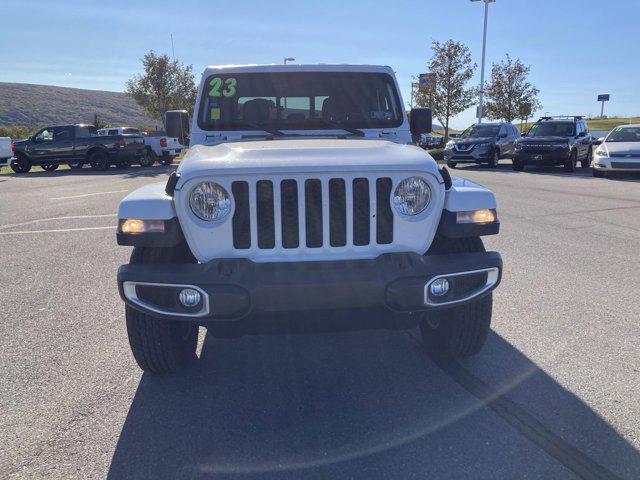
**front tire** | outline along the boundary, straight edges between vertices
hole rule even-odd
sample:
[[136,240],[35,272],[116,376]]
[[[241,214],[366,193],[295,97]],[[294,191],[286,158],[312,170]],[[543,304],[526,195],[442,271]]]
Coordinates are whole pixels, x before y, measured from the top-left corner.
[[571,173],[575,171],[575,169],[577,162],[577,152],[578,151],[574,150],[570,157],[564,161],[564,171],[568,173]]
[[84,162],[73,162],[75,163],[70,163],[68,164],[71,170],[72,169],[79,169],[83,168],[84,164]]
[[[126,322],[129,341],[133,355],[140,368],[146,372],[163,375],[176,372],[196,360],[196,350],[198,334],[198,325],[188,320],[167,320],[151,316],[136,310],[128,305],[125,308]],[[149,248],[135,247],[131,256],[130,263],[135,264],[139,263],[143,264],[189,262],[193,260],[178,247],[174,248]]]
[[32,166],[31,161],[25,156],[21,154],[17,154],[15,159],[11,162],[10,166],[12,170],[16,173],[27,173],[31,170]]
[[[490,330],[492,311],[492,293],[470,303],[442,310],[426,313],[420,323],[420,329],[426,350],[432,356],[440,360],[448,361],[474,355],[480,352],[485,343]],[[447,239],[437,236],[428,254],[449,254],[479,252],[486,251],[480,237],[472,237],[456,239]]]
[[451,161],[447,161],[447,166],[450,168],[455,169],[457,164],[456,162]]
[[600,178],[605,178],[606,174],[606,172],[593,168],[592,171],[593,177]]
[[493,169],[497,168],[499,161],[499,157],[500,157],[498,148],[497,150],[496,148],[492,157],[488,162],[488,167]]
[[168,166],[172,164],[173,162],[174,157],[170,156],[163,156],[160,161],[160,163],[164,166]]

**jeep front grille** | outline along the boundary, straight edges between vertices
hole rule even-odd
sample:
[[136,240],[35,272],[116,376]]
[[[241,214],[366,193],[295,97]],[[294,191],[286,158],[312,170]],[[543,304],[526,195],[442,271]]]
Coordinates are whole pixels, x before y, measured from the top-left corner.
[[[266,179],[253,182],[234,181],[231,188],[235,204],[235,210],[232,221],[233,231],[233,244],[235,249],[252,249],[252,228],[258,249],[265,250],[277,248],[292,249],[300,248],[343,247],[351,245],[389,244],[393,242],[393,214],[390,203],[392,184],[391,177],[371,178],[359,177],[349,181],[342,178],[320,179],[286,179],[275,181]],[[255,191],[255,205],[250,205],[251,189]],[[252,225],[251,208],[255,208],[255,225]],[[347,237],[351,230],[351,242]]]

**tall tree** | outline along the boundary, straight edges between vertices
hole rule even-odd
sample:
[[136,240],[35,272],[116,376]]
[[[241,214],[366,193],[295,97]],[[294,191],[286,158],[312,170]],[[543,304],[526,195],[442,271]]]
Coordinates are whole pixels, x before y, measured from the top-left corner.
[[525,113],[529,116],[542,107],[538,98],[539,90],[528,81],[530,67],[525,65],[518,59],[513,60],[507,53],[505,60],[492,64],[491,80],[485,91],[487,99],[486,107],[487,117],[491,119],[503,119],[510,122],[517,118],[522,118]]
[[183,109],[193,113],[197,90],[191,65],[185,66],[175,60],[171,60],[167,54],[156,55],[152,49],[142,59],[144,74],[136,75],[126,82],[126,92],[148,113],[151,118],[162,121],[167,110]]
[[474,74],[476,64],[472,62],[469,48],[462,43],[450,39],[444,43],[432,41],[432,56],[428,65],[429,71],[435,75],[435,88],[427,91],[419,90],[415,96],[416,105],[423,107],[430,107],[435,118],[442,123],[445,129],[445,141],[448,137],[450,118],[460,113],[474,104],[477,89],[465,87]]

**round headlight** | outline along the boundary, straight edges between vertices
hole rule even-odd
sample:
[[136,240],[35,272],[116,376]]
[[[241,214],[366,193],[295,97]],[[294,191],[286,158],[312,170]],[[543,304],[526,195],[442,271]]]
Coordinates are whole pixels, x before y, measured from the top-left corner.
[[189,197],[189,204],[194,214],[202,220],[211,221],[221,219],[230,213],[231,209],[231,200],[227,191],[221,186],[214,182],[201,182],[192,188]]
[[399,213],[403,215],[413,216],[422,213],[429,204],[431,199],[431,189],[426,180],[420,177],[414,176],[406,179],[399,183],[395,190],[393,200],[394,206]]

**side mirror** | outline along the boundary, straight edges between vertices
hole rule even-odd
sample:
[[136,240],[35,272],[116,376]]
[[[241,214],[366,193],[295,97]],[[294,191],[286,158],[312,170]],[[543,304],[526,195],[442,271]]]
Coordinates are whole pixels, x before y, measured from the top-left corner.
[[165,112],[165,131],[167,136],[179,138],[181,144],[186,146],[190,130],[190,121],[188,113],[186,110],[174,110]]
[[427,133],[431,133],[432,129],[432,112],[430,108],[413,108],[410,113],[410,130],[413,137],[416,137],[422,134]]
[[601,137],[597,139],[592,143],[595,145],[600,145],[604,142],[605,138],[606,137]]
[[585,131],[581,131],[578,135],[578,137],[586,137],[586,133]]
[[499,138],[505,138],[509,135],[505,132],[503,132],[499,134]]

